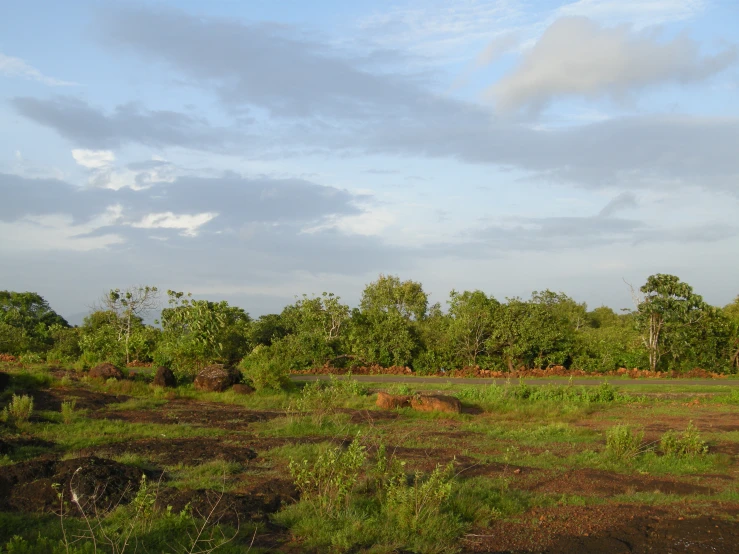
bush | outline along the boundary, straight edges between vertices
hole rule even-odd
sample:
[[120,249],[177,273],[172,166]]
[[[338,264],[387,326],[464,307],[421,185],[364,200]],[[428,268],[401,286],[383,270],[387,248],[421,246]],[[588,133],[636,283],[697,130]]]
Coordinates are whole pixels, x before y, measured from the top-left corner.
[[33,398],[27,395],[20,396],[13,394],[12,399],[9,405],[5,407],[0,415],[0,420],[5,422],[12,421],[17,424],[23,424],[29,420],[33,411]]
[[75,415],[76,400],[75,399],[68,401],[63,401],[61,404],[61,409],[62,419],[65,424],[69,424],[73,422]]
[[625,461],[635,458],[640,452],[644,435],[644,431],[636,431],[626,425],[618,425],[607,430],[606,435],[606,452],[614,458]]
[[24,365],[37,364],[43,363],[45,361],[44,357],[37,353],[33,352],[25,352],[19,356],[19,362]]
[[679,434],[674,431],[669,431],[663,434],[660,441],[660,445],[661,449],[666,456],[685,457],[706,455],[708,451],[708,446],[706,442],[701,439],[698,429],[694,427],[691,420],[684,433]]
[[353,491],[357,483],[361,469],[365,462],[366,456],[365,448],[361,445],[358,435],[345,451],[339,447],[329,449],[322,453],[313,464],[309,464],[307,460],[300,462],[290,459],[289,469],[295,484],[301,493],[301,500],[310,504],[317,513],[326,516],[334,516],[341,510],[347,508]]
[[277,358],[270,355],[271,353],[267,347],[261,346],[257,346],[250,355],[244,358],[239,365],[239,367],[245,379],[249,381],[256,390],[279,390],[289,388],[291,384],[289,377],[289,370],[286,364]]

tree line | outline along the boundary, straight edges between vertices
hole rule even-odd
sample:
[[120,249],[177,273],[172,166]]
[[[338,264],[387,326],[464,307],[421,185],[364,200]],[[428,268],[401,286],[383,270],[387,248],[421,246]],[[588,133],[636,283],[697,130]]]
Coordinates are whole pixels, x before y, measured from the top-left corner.
[[269,381],[289,372],[328,365],[341,368],[372,365],[407,366],[421,374],[472,366],[501,371],[559,366],[593,372],[609,372],[623,367],[667,371],[683,371],[697,368],[726,373],[739,371],[739,298],[724,308],[711,306],[676,276],[656,273],[638,289],[633,289],[635,308],[619,314],[604,306],[591,310],[561,292],[534,292],[529,299],[509,298],[502,302],[482,291],[452,291],[445,305],[431,304],[420,282],[382,275],[364,288],[359,306],[352,309],[333,293],[301,297],[278,313],[252,318],[243,309],[221,302],[194,299],[190,294],[168,290],[164,307],[155,325],[147,325],[143,319],[160,306],[160,290],[147,286],[110,290],[80,326],[72,327],[37,293],[0,291],[0,351],[27,360],[69,364],[84,368],[105,361],[122,366],[135,361],[167,366],[182,376],[192,375],[210,363],[237,364],[255,380]]

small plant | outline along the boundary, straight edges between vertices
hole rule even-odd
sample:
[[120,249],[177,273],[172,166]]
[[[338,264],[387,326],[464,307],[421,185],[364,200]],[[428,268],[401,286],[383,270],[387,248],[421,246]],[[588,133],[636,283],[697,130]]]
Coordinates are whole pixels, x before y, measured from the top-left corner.
[[680,434],[674,431],[668,431],[662,435],[660,442],[661,449],[666,456],[684,457],[705,455],[708,451],[708,446],[706,442],[701,439],[698,429],[694,426],[691,420],[685,431]]
[[65,424],[69,424],[73,422],[75,415],[76,400],[74,399],[68,401],[63,401],[61,404],[61,411],[62,419]]
[[307,502],[320,514],[324,516],[336,515],[339,510],[348,506],[351,494],[358,480],[361,469],[366,460],[366,449],[361,445],[357,436],[345,451],[339,447],[328,449],[311,465],[306,459],[300,462],[290,459],[289,469],[295,484],[301,493],[301,499]]
[[26,395],[20,396],[13,394],[12,399],[9,405],[5,407],[0,415],[0,420],[7,422],[12,421],[16,424],[22,424],[27,422],[31,417],[33,410],[33,397]]
[[388,388],[388,392],[394,395],[409,396],[414,393],[413,389],[407,384],[396,384]]
[[19,362],[24,365],[37,364],[43,363],[46,360],[42,356],[37,353],[33,352],[27,352],[19,355]]
[[644,435],[644,431],[636,431],[626,425],[618,425],[607,430],[606,435],[606,452],[613,457],[617,459],[626,461],[635,458],[640,452]]

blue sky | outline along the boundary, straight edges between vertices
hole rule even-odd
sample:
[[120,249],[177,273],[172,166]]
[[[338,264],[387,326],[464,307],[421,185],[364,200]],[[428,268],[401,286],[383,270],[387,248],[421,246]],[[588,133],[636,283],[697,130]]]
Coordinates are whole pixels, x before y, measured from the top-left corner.
[[451,289],[481,289],[501,299],[551,287],[593,306],[629,307],[632,301],[624,280],[638,286],[653,272],[676,273],[714,304],[727,304],[738,294],[739,122],[739,5],[729,0],[579,0],[575,1],[451,0],[391,2],[7,2],[0,25],[0,155],[0,288],[37,291],[75,321],[107,288],[152,284],[236,303],[255,315],[279,310],[297,294],[333,291],[355,305],[364,285],[384,272],[422,281],[434,301],[444,303]]

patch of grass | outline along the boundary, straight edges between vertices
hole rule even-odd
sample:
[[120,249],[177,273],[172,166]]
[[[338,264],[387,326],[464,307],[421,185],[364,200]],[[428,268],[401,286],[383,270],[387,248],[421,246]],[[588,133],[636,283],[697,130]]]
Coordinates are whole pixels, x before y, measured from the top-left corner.
[[27,395],[20,396],[13,393],[10,403],[0,412],[0,421],[13,423],[18,426],[24,426],[30,418],[33,412],[34,402],[32,397]]
[[61,410],[60,410],[63,422],[68,425],[72,423],[76,416],[75,408],[76,406],[76,398],[68,401],[63,401],[61,404]]
[[155,438],[217,437],[226,434],[225,430],[192,426],[184,424],[177,425],[127,422],[97,419],[80,418],[64,426],[63,433],[57,424],[47,423],[30,424],[29,431],[35,436],[42,439],[56,442],[58,447],[68,450],[76,450],[118,442],[138,439]]
[[254,424],[252,428],[258,435],[268,437],[295,437],[318,436],[345,436],[355,434],[360,430],[360,426],[350,423],[350,414],[337,413],[317,421],[312,418],[297,414],[280,417],[262,423]]
[[685,431],[681,433],[673,431],[668,431],[661,437],[660,444],[661,450],[666,456],[681,457],[702,456],[708,453],[708,444],[702,440],[699,432],[690,421]]
[[194,466],[179,464],[175,466],[168,466],[166,470],[169,478],[168,485],[176,488],[188,490],[209,489],[219,490],[223,489],[227,491],[231,488],[233,477],[243,471],[243,466],[238,463],[228,462],[221,460],[213,460],[202,464]]
[[642,452],[642,443],[644,438],[644,434],[643,430],[636,430],[627,425],[619,425],[606,430],[606,454],[620,461],[627,461],[633,459]]

